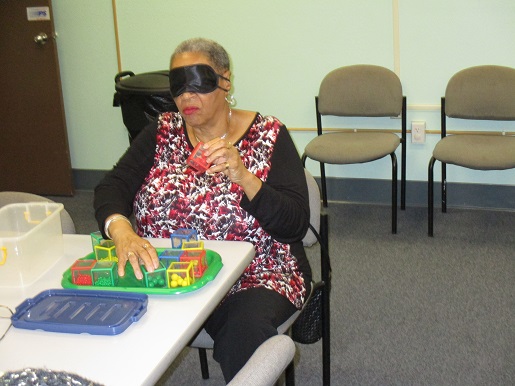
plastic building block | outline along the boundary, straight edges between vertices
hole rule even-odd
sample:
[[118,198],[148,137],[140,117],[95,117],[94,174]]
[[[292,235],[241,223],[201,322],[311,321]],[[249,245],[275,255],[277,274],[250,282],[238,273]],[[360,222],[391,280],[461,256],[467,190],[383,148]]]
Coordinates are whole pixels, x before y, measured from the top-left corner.
[[158,257],[160,261],[164,266],[166,268],[168,268],[172,262],[178,262],[180,261],[180,257],[184,252],[183,250],[179,249],[166,249],[160,253]]
[[205,171],[212,165],[207,162],[202,148],[203,144],[201,141],[195,147],[190,155],[187,160],[187,165],[193,169],[200,173]]
[[179,229],[178,229],[170,235],[172,245],[172,249],[181,249],[182,247],[182,243],[185,242],[197,240],[197,234],[196,230],[192,229],[181,228]]
[[141,267],[143,273],[145,282],[145,286],[148,288],[156,288],[167,287],[167,273],[166,269],[162,263],[160,263],[160,267],[154,270],[154,272],[148,272],[143,264]]
[[95,265],[91,270],[91,275],[94,286],[102,286],[109,287],[116,286],[118,282],[117,262],[103,260],[105,261],[97,261]]
[[96,259],[100,261],[104,260],[117,262],[118,260],[116,253],[116,250],[114,242],[110,240],[102,240],[100,245],[94,246],[94,250]]
[[93,283],[91,272],[97,262],[96,260],[78,260],[71,266],[72,282],[76,285],[86,285],[91,286]]
[[184,252],[181,256],[181,262],[193,262],[193,270],[195,278],[200,278],[205,273],[203,272],[207,269],[206,252],[205,250],[197,250],[189,249],[184,251]]
[[187,286],[194,283],[195,279],[193,269],[193,262],[172,262],[170,266],[167,270],[168,287],[173,288],[180,286]]
[[90,234],[91,238],[92,246],[93,251],[96,245],[101,245],[102,241],[104,240],[100,231],[97,231]]
[[185,250],[203,250],[204,248],[204,241],[200,240],[195,240],[193,241],[184,241],[182,244],[182,249]]

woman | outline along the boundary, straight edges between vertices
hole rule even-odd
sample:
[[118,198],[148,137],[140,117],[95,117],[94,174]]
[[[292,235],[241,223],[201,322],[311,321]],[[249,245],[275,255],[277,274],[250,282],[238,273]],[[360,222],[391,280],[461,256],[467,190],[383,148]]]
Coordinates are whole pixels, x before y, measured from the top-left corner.
[[[276,328],[302,306],[309,291],[311,272],[301,241],[307,231],[309,220],[308,194],[303,167],[292,140],[285,126],[276,118],[249,111],[232,109],[230,59],[224,48],[214,41],[199,38],[181,42],[171,57],[170,90],[180,113],[165,113],[141,132],[115,167],[95,189],[95,207],[100,229],[115,242],[119,263],[119,275],[124,275],[127,261],[133,266],[136,277],[142,279],[140,262],[151,272],[159,265],[156,250],[141,237],[167,237],[178,228],[196,229],[200,238],[208,240],[240,240],[252,242],[256,251],[254,259],[223,301],[206,322],[205,328],[215,341],[213,357],[220,363],[226,382],[230,381],[261,343],[278,332]],[[200,141],[209,169],[198,171],[186,165],[187,159]],[[135,214],[137,225],[137,235],[126,217]]]

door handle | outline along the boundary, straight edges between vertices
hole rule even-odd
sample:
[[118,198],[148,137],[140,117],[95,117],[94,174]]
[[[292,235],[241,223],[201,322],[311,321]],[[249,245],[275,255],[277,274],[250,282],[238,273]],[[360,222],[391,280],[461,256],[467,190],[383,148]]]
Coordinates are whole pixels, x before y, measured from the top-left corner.
[[46,33],[42,32],[40,33],[34,37],[34,40],[36,44],[42,45],[46,44],[47,40],[48,40],[48,36]]

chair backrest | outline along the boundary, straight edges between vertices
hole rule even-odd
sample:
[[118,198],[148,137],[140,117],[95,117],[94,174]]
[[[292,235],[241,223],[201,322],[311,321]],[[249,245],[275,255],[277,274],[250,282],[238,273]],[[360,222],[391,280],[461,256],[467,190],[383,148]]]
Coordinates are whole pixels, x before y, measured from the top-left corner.
[[[320,224],[321,202],[320,190],[316,181],[309,171],[304,168],[309,195],[310,219],[310,223],[317,232],[320,233]],[[318,240],[314,233],[309,229],[306,235],[303,239],[303,245],[308,247],[314,245]]]
[[318,96],[318,112],[323,115],[373,117],[389,117],[398,116],[402,113],[403,101],[402,86],[399,78],[394,72],[386,68],[374,65],[361,64],[341,67],[332,71],[325,76],[321,83]]
[[[51,200],[41,196],[29,193],[23,192],[8,191],[0,192],[0,207],[10,204],[16,203],[39,202],[55,202]],[[62,230],[64,234],[75,234],[76,232],[75,226],[73,221],[71,217],[67,211],[64,208],[61,212],[61,224]]]
[[446,88],[445,97],[445,108],[441,113],[453,118],[484,120],[515,120],[515,68],[495,65],[483,65],[464,69],[456,73],[449,81]]
[[274,384],[278,379],[292,360],[295,353],[295,345],[292,339],[288,335],[280,334],[270,338],[260,345],[244,366],[228,384],[228,386],[269,386]]

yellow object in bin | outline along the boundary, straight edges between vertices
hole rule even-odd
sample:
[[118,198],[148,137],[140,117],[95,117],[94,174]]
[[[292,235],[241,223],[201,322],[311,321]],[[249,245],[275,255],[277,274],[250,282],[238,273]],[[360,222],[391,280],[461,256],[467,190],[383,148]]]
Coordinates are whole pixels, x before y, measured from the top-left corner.
[[0,263],[0,265],[3,265],[5,262],[7,254],[7,249],[5,247],[1,247],[3,248],[0,248],[2,252]]

